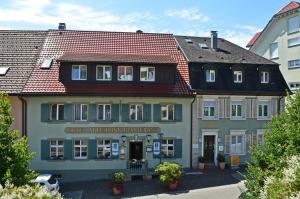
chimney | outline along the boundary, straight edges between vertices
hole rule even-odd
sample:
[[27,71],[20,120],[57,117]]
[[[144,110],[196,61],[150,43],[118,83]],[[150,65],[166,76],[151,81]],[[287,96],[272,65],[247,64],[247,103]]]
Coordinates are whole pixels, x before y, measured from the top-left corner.
[[64,23],[59,23],[58,29],[61,30],[66,30],[66,24]]
[[213,50],[217,50],[218,48],[218,35],[217,31],[211,31],[211,47]]

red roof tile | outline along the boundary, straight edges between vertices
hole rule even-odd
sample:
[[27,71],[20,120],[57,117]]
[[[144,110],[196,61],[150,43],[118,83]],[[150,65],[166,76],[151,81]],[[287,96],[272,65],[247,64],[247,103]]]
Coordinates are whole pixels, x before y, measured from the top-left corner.
[[261,34],[263,32],[257,32],[248,43],[246,46],[246,47],[250,47],[253,46],[256,41]]
[[291,1],[291,2],[280,10],[278,11],[276,15],[285,13],[286,12],[287,12],[300,7],[300,3],[295,1]]
[[[68,30],[64,31],[54,30],[50,30],[45,42],[36,66],[31,75],[23,91],[24,94],[85,94],[93,94],[106,95],[104,94],[117,95],[128,94],[132,95],[136,94],[159,95],[190,95],[189,84],[188,66],[182,54],[177,50],[175,40],[171,34],[138,33],[120,32],[88,31],[78,31]],[[75,54],[108,54],[112,55],[119,54],[149,56],[170,56],[177,64],[176,84],[172,85],[129,85],[112,85],[102,86],[90,85],[90,86],[75,84],[77,85],[64,85],[59,80],[59,65],[57,59],[63,55],[68,53]],[[50,69],[41,69],[40,67],[45,57],[50,57],[54,58]]]

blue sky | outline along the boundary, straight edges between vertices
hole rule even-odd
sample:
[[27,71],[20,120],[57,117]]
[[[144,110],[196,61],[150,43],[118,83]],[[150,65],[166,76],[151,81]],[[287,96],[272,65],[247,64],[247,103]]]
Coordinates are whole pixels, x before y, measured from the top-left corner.
[[254,33],[262,29],[276,12],[291,1],[285,0],[234,0],[183,0],[179,1],[175,0],[79,0],[75,1],[67,0],[0,0],[0,29],[36,29],[40,30],[55,29],[59,22],[65,22],[68,29],[95,30],[120,31],[133,31],[140,29],[146,32],[151,32],[170,33],[182,35],[208,36],[211,30],[218,30],[220,36],[240,45],[245,46]]

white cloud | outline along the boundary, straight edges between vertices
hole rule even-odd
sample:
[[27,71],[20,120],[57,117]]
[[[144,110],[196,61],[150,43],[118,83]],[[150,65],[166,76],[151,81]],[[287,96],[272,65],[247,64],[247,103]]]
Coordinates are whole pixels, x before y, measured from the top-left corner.
[[260,31],[261,29],[255,26],[247,25],[235,25],[235,28],[242,29],[249,31],[252,33],[255,33]]
[[195,20],[205,22],[209,21],[209,17],[200,12],[197,8],[188,8],[190,9],[173,10],[166,10],[164,14],[170,17],[176,17],[188,20]]
[[244,32],[239,31],[227,30],[221,35],[221,36],[225,39],[240,46],[245,48],[248,42],[249,42],[253,35],[252,34],[248,34]]

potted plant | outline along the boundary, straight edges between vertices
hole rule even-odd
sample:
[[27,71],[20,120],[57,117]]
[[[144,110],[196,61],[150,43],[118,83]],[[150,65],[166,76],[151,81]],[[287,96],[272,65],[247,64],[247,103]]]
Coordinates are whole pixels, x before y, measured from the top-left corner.
[[200,170],[204,170],[205,166],[205,162],[204,164],[205,160],[206,159],[202,156],[199,156],[198,158],[198,162],[199,168]]
[[181,167],[179,164],[175,163],[168,162],[164,162],[156,166],[155,171],[156,172],[159,174],[159,180],[163,185],[167,185],[170,190],[176,190],[177,188],[179,179],[181,175]]
[[222,154],[218,154],[217,158],[219,165],[220,169],[223,170],[225,169],[225,156]]
[[111,175],[111,186],[113,195],[121,195],[123,193],[125,178],[125,174],[122,172],[116,172]]

